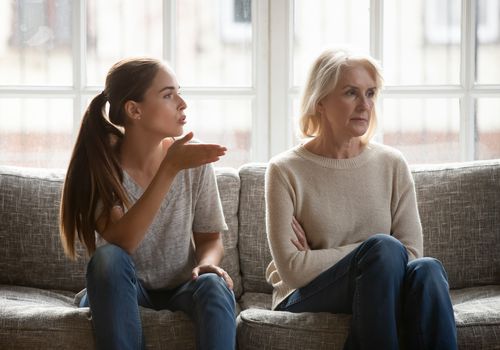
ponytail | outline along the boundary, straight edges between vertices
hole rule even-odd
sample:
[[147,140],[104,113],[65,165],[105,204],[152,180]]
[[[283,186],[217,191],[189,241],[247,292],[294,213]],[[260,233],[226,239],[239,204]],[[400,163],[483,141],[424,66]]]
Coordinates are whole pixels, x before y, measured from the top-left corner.
[[[109,219],[109,212],[113,205],[119,204],[130,208],[130,201],[125,190],[122,185],[123,174],[118,157],[120,147],[124,133],[114,125],[125,127],[126,114],[124,106],[127,101],[142,101],[145,93],[159,70],[165,67],[164,63],[156,59],[144,57],[125,59],[114,64],[108,73],[105,84],[105,90],[93,99],[85,113],[70,161],[63,188],[60,211],[60,233],[63,246],[66,253],[72,259],[76,258],[75,242],[77,237],[80,242],[84,244],[90,256],[95,250],[95,235],[97,215],[103,215],[107,226]],[[105,114],[105,106],[109,101],[109,111],[107,118]]]
[[96,246],[95,242],[96,218],[96,210],[98,203],[108,221],[109,209],[118,202],[128,207],[129,199],[122,185],[123,173],[117,155],[119,147],[123,138],[123,133],[106,118],[104,113],[107,97],[104,91],[92,100],[83,117],[81,126],[69,164],[63,188],[60,212],[60,233],[65,253],[72,259],[77,258],[75,247],[75,237],[84,244],[89,255],[95,251]]

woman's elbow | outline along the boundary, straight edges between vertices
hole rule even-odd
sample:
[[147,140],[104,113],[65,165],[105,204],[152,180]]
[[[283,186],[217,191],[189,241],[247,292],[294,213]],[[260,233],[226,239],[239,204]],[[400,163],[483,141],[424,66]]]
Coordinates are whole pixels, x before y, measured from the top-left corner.
[[295,289],[300,288],[306,285],[307,283],[304,278],[305,274],[302,268],[296,264],[287,264],[287,266],[283,268],[278,268],[282,281],[288,286]]

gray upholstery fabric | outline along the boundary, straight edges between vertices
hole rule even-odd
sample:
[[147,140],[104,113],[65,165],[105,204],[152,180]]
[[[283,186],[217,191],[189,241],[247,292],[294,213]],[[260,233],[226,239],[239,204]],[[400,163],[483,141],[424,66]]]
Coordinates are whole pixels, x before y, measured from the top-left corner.
[[249,292],[272,293],[272,287],[265,281],[265,270],[272,258],[271,257],[267,241],[265,221],[265,204],[264,187],[266,164],[248,164],[240,168],[239,173],[241,184],[239,216],[239,241],[240,263],[244,292]]
[[[296,324],[292,322],[283,322],[279,315],[285,313],[269,311],[271,303],[271,295],[264,293],[245,293],[239,301],[243,311],[238,318],[238,342],[243,345],[239,349],[250,349],[267,348],[269,344],[278,344],[276,349],[314,349],[324,346],[330,346],[341,349],[343,345],[336,342],[338,337],[345,339],[346,334],[337,334],[338,329],[348,330],[350,317],[343,315],[329,315],[334,318],[327,318],[324,313],[316,314],[303,314],[299,316],[295,314],[287,314],[291,317],[299,317],[300,322],[304,322],[304,328],[311,327],[322,334],[316,336],[326,344],[311,343],[310,334],[304,338],[304,333],[296,330]],[[500,349],[500,285],[469,288],[451,291],[457,325],[459,349]],[[334,323],[333,328],[323,327],[325,319]],[[274,334],[281,334],[280,342],[273,340]],[[329,344],[326,339],[335,339]]]
[[[95,347],[89,308],[78,308],[73,305],[73,293],[44,290],[26,287],[20,287],[0,285],[0,349],[94,349]],[[193,324],[186,314],[179,312],[172,312],[167,310],[157,311],[140,307],[141,314],[147,349],[195,349],[194,332]]]
[[247,292],[242,295],[239,301],[242,310],[251,309],[251,308],[256,309],[261,309],[270,310],[272,306],[272,295],[267,293],[257,293]]
[[[84,287],[86,258],[73,263],[65,257],[59,238],[58,211],[64,174],[62,170],[53,171],[0,166],[0,262],[0,349],[94,349],[92,326],[88,308],[78,309],[73,302],[74,293]],[[182,312],[159,311],[141,308],[143,327],[148,349],[191,349],[195,348],[193,323]],[[225,256],[221,265],[232,276],[235,294],[238,298],[242,292],[241,279],[239,271],[238,230],[239,177],[235,169],[217,169],[217,179],[226,220],[229,230],[223,233]],[[84,250],[80,247],[80,255],[85,257]]]
[[[0,242],[0,284],[5,284],[74,291],[80,291],[85,285],[86,254],[81,246],[78,251],[82,258],[75,262],[70,261],[64,254],[59,237],[58,219],[60,199],[64,175],[63,170],[51,170],[20,168],[0,166]],[[225,248],[225,256],[222,265],[232,277],[235,287],[235,293],[238,298],[242,291],[237,243],[238,239],[238,220],[237,216],[239,192],[239,177],[235,169],[223,168],[217,170],[217,179],[225,216],[229,230],[223,233],[223,241]]]
[[453,302],[458,332],[458,341],[460,349],[500,349],[500,285],[486,286],[453,290],[450,292]]
[[415,178],[417,197],[424,235],[424,254],[439,259],[445,267],[448,275],[451,288],[460,288],[478,285],[496,284],[500,282],[500,161],[489,161],[444,166],[436,166],[414,169],[413,174]]
[[239,349],[252,349],[256,350],[267,349],[281,349],[285,350],[294,349],[298,349],[302,350],[309,349],[342,349],[346,338],[351,317],[350,315],[323,313],[302,313],[298,314],[258,309],[248,309],[241,312],[237,319],[238,325],[237,334]]
[[235,296],[239,298],[242,293],[242,286],[240,272],[238,244],[238,211],[240,187],[240,180],[237,171],[231,168],[216,168],[217,181],[223,209],[226,222],[228,226],[228,230],[222,233],[223,237],[223,242],[225,250],[223,261],[221,263],[221,267],[227,271],[233,280]]
[[[44,288],[77,291],[83,288],[85,284],[85,273],[86,259],[81,259],[74,263],[65,257],[59,238],[58,216],[61,192],[64,175],[63,171],[5,167],[0,167],[0,243],[0,284],[6,284]],[[80,249],[80,255],[85,256],[84,251]]]
[[[0,349],[44,349],[51,348],[92,349],[94,344],[89,308],[77,309],[73,303],[73,293],[84,286],[85,258],[73,263],[64,256],[59,240],[57,221],[63,172],[34,169],[13,168],[0,166],[0,305]],[[457,324],[460,349],[500,349],[500,161],[453,165],[417,167],[413,168],[424,234],[425,255],[436,257],[442,261],[448,273]],[[341,349],[348,331],[351,316],[320,313],[295,314],[270,311],[272,289],[265,280],[264,272],[271,258],[268,248],[265,227],[264,180],[266,164],[248,164],[239,169],[239,174],[233,169],[216,169],[217,179],[226,220],[229,227],[223,238],[226,253],[222,265],[231,275],[235,283],[235,295],[241,296],[237,335],[240,349]],[[148,349],[194,349],[194,331],[192,323],[185,314],[140,308]]]

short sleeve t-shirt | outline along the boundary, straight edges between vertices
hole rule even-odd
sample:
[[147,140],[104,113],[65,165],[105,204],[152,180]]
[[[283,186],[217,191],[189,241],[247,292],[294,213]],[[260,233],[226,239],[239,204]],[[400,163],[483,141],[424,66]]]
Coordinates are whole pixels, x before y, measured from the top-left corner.
[[[220,232],[227,229],[220,200],[213,166],[209,164],[199,167],[180,171],[173,180],[172,184],[144,238],[132,255],[136,270],[136,275],[146,289],[152,290],[167,289],[172,289],[187,281],[191,278],[191,271],[196,265],[194,245],[192,237],[193,232]],[[144,191],[124,170],[123,185],[129,196],[132,206],[142,195]],[[97,234],[97,246],[101,245],[106,243],[102,237]]]

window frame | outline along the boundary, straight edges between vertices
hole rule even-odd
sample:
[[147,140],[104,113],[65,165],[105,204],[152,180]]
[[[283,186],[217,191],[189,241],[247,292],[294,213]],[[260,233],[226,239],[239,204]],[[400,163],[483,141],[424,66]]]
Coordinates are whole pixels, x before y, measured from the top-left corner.
[[[252,83],[250,87],[187,87],[182,90],[188,100],[212,98],[249,98],[252,102],[252,121],[250,161],[266,162],[273,156],[292,147],[296,141],[294,136],[294,117],[292,107],[293,100],[300,95],[300,87],[293,86],[293,41],[294,25],[293,20],[294,0],[252,0]],[[458,98],[460,102],[460,161],[474,161],[476,151],[475,128],[476,98],[500,97],[500,85],[476,84],[475,79],[475,57],[476,37],[472,29],[476,27],[476,9],[479,0],[461,0],[461,41],[460,84],[431,86],[420,85],[408,86],[386,86],[378,102],[380,108],[384,98]],[[89,99],[101,91],[102,86],[89,86],[86,81],[86,18],[87,0],[73,1],[72,18],[72,38],[73,82],[72,86],[0,86],[0,98],[27,98],[32,97],[55,98],[71,98],[73,102],[73,139],[75,139],[83,112]],[[169,61],[175,70],[176,66],[174,51],[176,46],[176,7],[179,0],[162,0],[163,38],[162,58]],[[383,28],[384,0],[370,0],[370,53],[383,64]],[[376,141],[383,141],[383,130],[378,129]],[[383,119],[383,109],[379,117]]]
[[[382,102],[384,98],[458,98],[460,105],[460,161],[471,161],[475,159],[476,148],[475,137],[475,101],[479,98],[500,96],[500,85],[477,84],[475,80],[475,56],[476,38],[473,29],[476,25],[476,9],[479,0],[461,0],[461,20],[460,27],[462,39],[460,43],[461,56],[460,67],[460,84],[439,85],[385,86],[378,102],[378,106],[381,113],[379,117],[383,118]],[[293,119],[291,106],[293,99],[299,96],[301,88],[292,86],[293,44],[293,0],[273,0],[270,9],[270,24],[271,28],[270,37],[271,50],[270,55],[270,65],[272,69],[270,77],[270,134],[274,137],[269,141],[270,149],[270,157],[294,146],[294,140],[292,127]],[[370,0],[370,54],[383,64],[383,30],[384,0]],[[383,141],[383,130],[379,128],[374,140]],[[286,135],[279,135],[279,130],[286,130]]]

